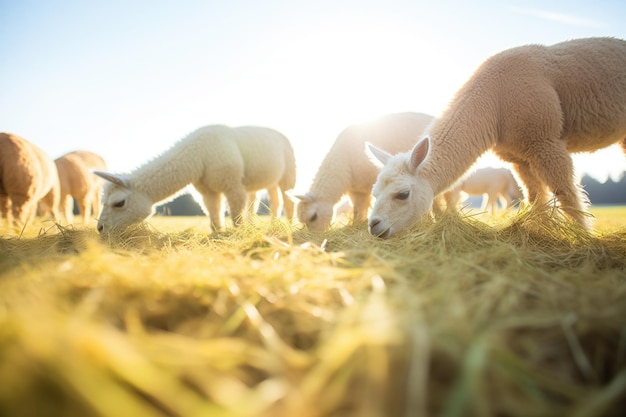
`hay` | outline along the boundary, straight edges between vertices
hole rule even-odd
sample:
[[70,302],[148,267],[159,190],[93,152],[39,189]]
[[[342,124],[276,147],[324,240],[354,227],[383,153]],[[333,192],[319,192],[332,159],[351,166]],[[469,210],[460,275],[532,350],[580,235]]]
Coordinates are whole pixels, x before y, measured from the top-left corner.
[[299,230],[283,222],[258,219],[254,226],[212,234],[200,227],[165,227],[175,220],[164,218],[115,236],[100,238],[92,229],[53,227],[0,239],[0,415],[30,416],[411,416],[619,416],[626,405],[626,230],[613,228],[591,235],[546,208],[487,220],[468,213],[446,213],[436,222],[426,219],[395,239],[381,240],[369,235],[364,225],[339,227],[321,235]]

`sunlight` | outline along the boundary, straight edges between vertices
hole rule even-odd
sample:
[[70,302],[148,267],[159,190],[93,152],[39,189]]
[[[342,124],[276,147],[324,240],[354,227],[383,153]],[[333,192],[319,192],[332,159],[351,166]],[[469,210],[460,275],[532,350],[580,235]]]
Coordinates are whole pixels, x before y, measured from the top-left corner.
[[582,176],[583,173],[587,173],[593,178],[601,183],[605,182],[610,178],[613,182],[618,182],[622,179],[626,165],[626,158],[621,148],[617,144],[591,153],[574,154],[573,157],[574,164],[577,171],[577,175]]
[[[242,118],[270,123],[289,137],[294,147],[298,163],[298,189],[307,188],[323,158],[339,133],[349,125],[364,122],[390,113],[411,111],[428,113],[437,116],[464,80],[459,74],[459,65],[452,65],[450,57],[443,56],[439,66],[424,65],[422,56],[434,56],[437,45],[422,40],[427,38],[414,27],[376,23],[363,20],[346,25],[329,25],[316,32],[300,30],[271,50],[259,51],[254,72],[242,73],[230,97],[249,97],[245,102],[237,101],[237,110]],[[221,103],[225,108],[236,103]],[[406,79],[416,81],[407,86]]]

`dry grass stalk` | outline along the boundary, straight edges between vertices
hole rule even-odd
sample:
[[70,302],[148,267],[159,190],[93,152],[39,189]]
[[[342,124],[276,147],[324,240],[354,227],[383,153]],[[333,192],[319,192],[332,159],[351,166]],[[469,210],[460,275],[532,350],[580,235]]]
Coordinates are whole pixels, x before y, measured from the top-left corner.
[[283,222],[258,220],[254,226],[213,234],[200,227],[171,227],[173,219],[155,218],[152,223],[102,240],[93,230],[53,226],[41,231],[27,229],[21,237],[3,236],[0,243],[0,415],[101,416],[469,416],[620,415],[626,403],[626,229],[613,228],[594,235],[556,216],[547,208],[486,220],[467,213],[446,213],[436,222],[425,220],[395,239],[379,240],[369,235],[363,225],[346,226],[320,235],[296,229]]

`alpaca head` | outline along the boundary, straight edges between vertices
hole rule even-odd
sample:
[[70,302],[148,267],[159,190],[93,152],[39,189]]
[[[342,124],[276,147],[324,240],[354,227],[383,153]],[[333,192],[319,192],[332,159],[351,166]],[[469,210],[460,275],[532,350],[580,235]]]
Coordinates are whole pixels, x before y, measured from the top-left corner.
[[126,176],[99,171],[94,171],[94,174],[98,175],[106,180],[103,191],[102,205],[103,207],[98,219],[97,229],[99,233],[106,233],[114,230],[122,230],[147,218],[153,213],[153,202],[142,192],[134,188]]
[[366,151],[371,161],[381,169],[372,190],[372,194],[376,199],[368,221],[370,233],[381,238],[387,238],[406,228],[415,222],[431,208],[434,196],[430,182],[420,176],[420,166],[428,154],[429,144],[429,138],[419,140],[411,152],[401,153],[394,156],[370,144],[366,144]]
[[331,223],[334,213],[334,206],[331,202],[320,200],[310,193],[307,193],[303,195],[293,195],[297,203],[297,216],[299,221],[306,226],[309,230],[317,232],[322,232],[328,229]]

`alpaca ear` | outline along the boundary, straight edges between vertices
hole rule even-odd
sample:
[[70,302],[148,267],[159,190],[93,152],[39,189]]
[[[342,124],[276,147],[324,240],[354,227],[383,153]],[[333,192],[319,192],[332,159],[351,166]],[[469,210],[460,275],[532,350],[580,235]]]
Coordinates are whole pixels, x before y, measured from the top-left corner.
[[98,176],[108,181],[125,188],[130,188],[130,183],[127,177],[120,174],[116,174],[103,171],[94,170],[93,173]]
[[297,203],[301,201],[309,202],[313,201],[313,197],[310,193],[302,194],[296,194],[291,190],[287,190],[286,195],[295,203]]
[[413,148],[411,152],[409,162],[408,160],[409,169],[414,172],[420,164],[424,161],[428,154],[429,150],[429,137],[420,140]]
[[365,142],[365,152],[369,159],[377,168],[381,168],[387,163],[389,159],[392,155],[368,142]]

